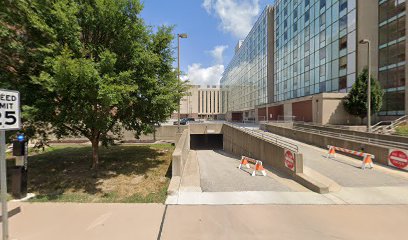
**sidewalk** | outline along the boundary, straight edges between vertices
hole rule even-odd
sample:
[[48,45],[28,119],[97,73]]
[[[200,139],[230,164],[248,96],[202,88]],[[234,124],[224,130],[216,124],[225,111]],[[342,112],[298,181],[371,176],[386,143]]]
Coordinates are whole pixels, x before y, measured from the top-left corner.
[[8,203],[9,215],[9,228],[10,240],[109,240],[116,239],[120,240],[135,239],[157,239],[165,206],[160,204],[104,204],[96,203],[92,204],[64,203]]
[[[131,239],[152,240],[195,240],[254,239],[263,240],[276,239],[329,240],[333,239],[361,240],[365,239],[376,240],[390,239],[395,240],[406,239],[406,229],[402,225],[408,221],[408,205],[236,205],[214,205],[168,206],[166,212],[164,205],[156,204],[111,204],[37,203],[10,203],[10,239],[27,240],[123,240]],[[159,230],[165,213],[162,231]]]
[[296,206],[280,205],[202,206],[169,206],[167,212],[160,240],[242,240],[252,239],[261,240],[268,240],[272,239],[283,240],[336,240],[340,239],[355,240],[384,240],[388,239],[397,240],[407,239],[406,228],[402,227],[408,220],[408,206],[385,206],[381,205],[359,206],[346,205],[338,206],[322,205],[308,206],[300,205]]

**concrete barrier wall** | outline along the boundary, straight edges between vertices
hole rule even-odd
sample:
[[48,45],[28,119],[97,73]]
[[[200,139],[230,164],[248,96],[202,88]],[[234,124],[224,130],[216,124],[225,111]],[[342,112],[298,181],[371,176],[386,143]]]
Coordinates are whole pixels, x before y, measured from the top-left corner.
[[[284,172],[293,176],[296,174],[285,166],[284,161],[285,158],[284,153],[285,149],[274,144],[252,135],[230,126],[224,124],[222,131],[223,135],[224,149],[225,151],[241,156],[247,156],[256,159],[261,160],[266,168],[276,169],[280,171]],[[298,153],[297,158],[298,159],[296,168],[299,174],[303,171],[303,162],[302,155]]]
[[305,124],[296,124],[295,122],[294,126],[296,126],[313,129],[316,130],[328,131],[332,132],[339,133],[356,136],[370,138],[388,141],[403,142],[408,143],[408,137],[397,136],[393,135],[389,135],[370,133],[352,130],[335,128],[332,127],[320,126]]
[[289,128],[267,124],[265,127],[266,130],[272,133],[286,137],[323,148],[327,148],[327,144],[328,145],[336,146],[358,151],[362,148],[364,148],[365,152],[375,155],[374,161],[388,166],[388,153],[389,149],[383,146],[371,144],[367,144],[356,141],[346,140],[340,138],[325,136],[313,133],[306,132]]
[[[169,141],[173,141],[178,131],[178,126],[176,125],[166,125],[164,126],[156,127],[155,139],[156,141],[161,140]],[[141,135],[140,138],[142,140],[154,140],[154,133],[146,135]],[[130,131],[129,135],[125,135],[124,137],[125,139],[129,139],[134,138],[134,133]],[[184,125],[180,125],[181,132],[188,128],[188,126]]]
[[220,134],[222,130],[223,124],[224,123],[212,123],[206,124],[201,123],[197,124],[189,124],[190,132],[190,134]]
[[181,135],[179,139],[176,144],[176,147],[172,155],[172,176],[181,176],[183,172],[185,165],[187,161],[190,149],[190,136],[189,129],[185,129]]

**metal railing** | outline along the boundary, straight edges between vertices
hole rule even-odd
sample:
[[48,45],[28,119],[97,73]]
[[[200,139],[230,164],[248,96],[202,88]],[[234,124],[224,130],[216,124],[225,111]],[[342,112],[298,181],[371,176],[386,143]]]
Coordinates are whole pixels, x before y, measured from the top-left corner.
[[314,129],[307,128],[296,126],[294,126],[293,129],[311,133],[314,133],[327,136],[335,137],[347,140],[352,140],[357,141],[363,143],[367,143],[372,144],[381,145],[389,147],[396,147],[401,148],[408,149],[408,143],[390,141],[386,140],[382,140],[373,138],[363,137],[352,135],[327,131]]
[[403,123],[408,121],[408,115],[405,115],[393,121],[381,121],[371,127],[371,132],[379,132],[388,133],[394,130],[395,128]]
[[236,129],[238,129],[249,134],[250,135],[257,137],[263,140],[274,144],[280,147],[285,148],[297,153],[299,152],[299,149],[297,145],[290,142],[282,139],[278,137],[273,136],[261,130],[256,130],[248,128],[234,124],[230,123],[224,123],[227,125]]

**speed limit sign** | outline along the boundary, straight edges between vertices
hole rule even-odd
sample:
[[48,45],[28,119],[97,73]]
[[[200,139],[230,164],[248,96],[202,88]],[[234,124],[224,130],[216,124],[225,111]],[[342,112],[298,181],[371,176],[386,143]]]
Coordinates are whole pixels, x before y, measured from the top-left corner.
[[15,91],[6,90],[0,89],[0,130],[17,130],[21,128],[20,111],[20,96],[19,92]]
[[6,139],[5,130],[16,130],[20,129],[21,125],[20,112],[20,96],[19,92],[15,91],[6,90],[0,89],[0,172],[1,200],[2,218],[1,216],[2,224],[2,233],[3,239],[8,239],[8,220],[7,197],[7,190],[6,155]]

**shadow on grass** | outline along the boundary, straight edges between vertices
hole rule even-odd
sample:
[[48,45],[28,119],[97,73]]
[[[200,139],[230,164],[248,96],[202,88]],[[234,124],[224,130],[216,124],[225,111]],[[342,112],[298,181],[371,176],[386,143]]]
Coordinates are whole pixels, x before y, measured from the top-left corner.
[[51,151],[33,156],[29,158],[28,174],[29,184],[29,192],[39,193],[39,197],[51,201],[59,199],[67,190],[72,191],[76,191],[91,195],[98,194],[105,194],[100,187],[102,181],[121,175],[143,175],[150,170],[167,163],[164,159],[165,152],[160,149],[153,146],[115,146],[108,148],[100,148],[100,164],[97,171],[91,170],[90,167],[92,156],[92,152],[91,147],[83,146],[72,146],[58,147]]

